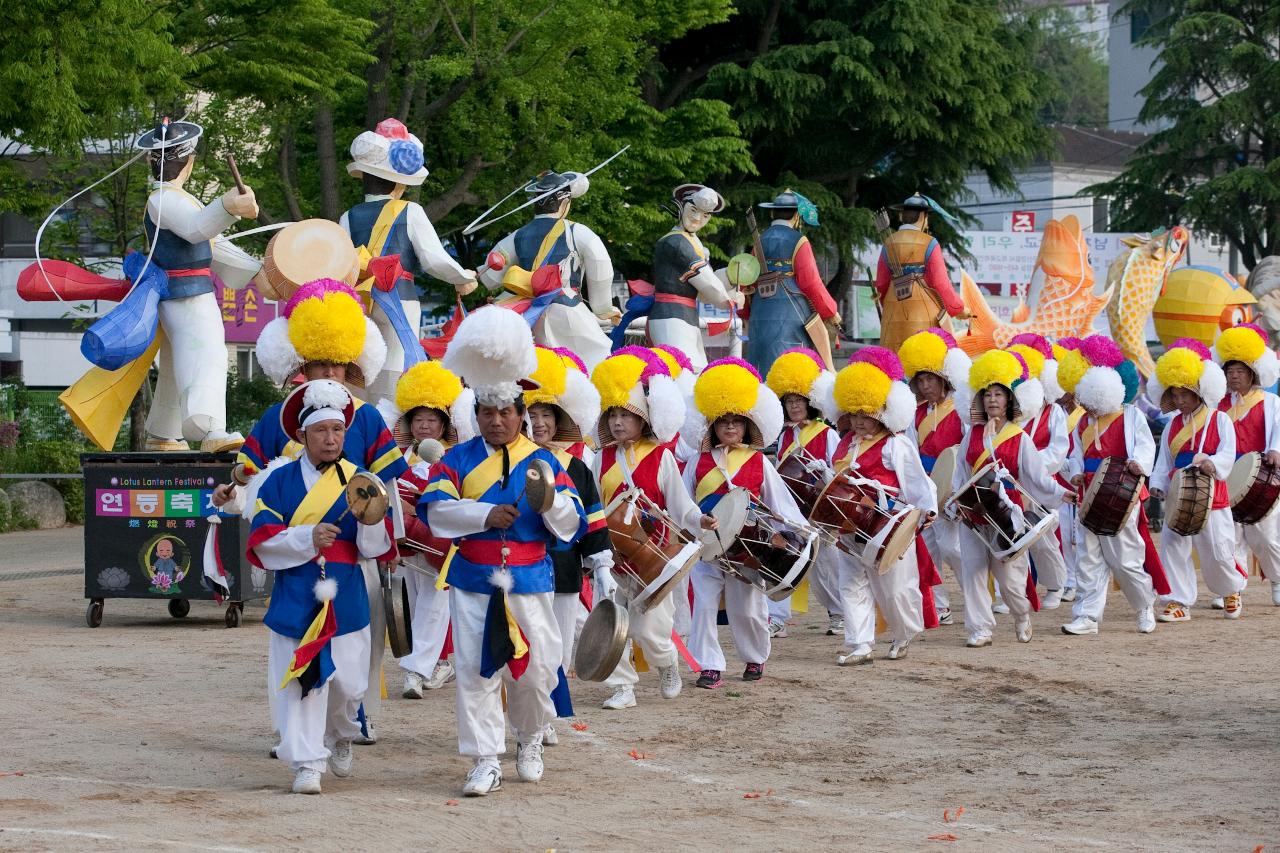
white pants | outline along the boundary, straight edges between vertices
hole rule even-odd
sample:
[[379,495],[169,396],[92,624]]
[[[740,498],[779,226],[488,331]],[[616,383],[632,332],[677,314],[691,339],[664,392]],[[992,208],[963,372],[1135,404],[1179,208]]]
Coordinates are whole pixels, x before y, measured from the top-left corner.
[[824,607],[832,617],[842,617],[844,613],[840,588],[838,550],[833,546],[823,545],[808,575],[810,590],[813,601],[819,606]]
[[190,297],[160,301],[158,310],[160,326],[165,336],[159,349],[158,374],[154,398],[147,418],[146,431],[154,437],[177,440],[200,441],[211,434],[226,431],[226,385],[228,358],[221,310],[214,292]]
[[965,603],[965,625],[970,639],[992,635],[995,625],[991,596],[988,586],[988,575],[993,575],[999,586],[1001,595],[1016,623],[1030,617],[1031,606],[1026,594],[1026,584],[1029,571],[1028,561],[1025,554],[1012,561],[997,560],[976,533],[965,525],[960,526],[961,565],[958,575]]
[[1037,539],[1028,550],[1028,554],[1035,564],[1038,584],[1047,590],[1061,590],[1067,583],[1067,567],[1055,533],[1055,527],[1050,530]]
[[1257,557],[1261,569],[1266,579],[1274,583],[1280,581],[1280,511],[1271,514],[1254,525],[1235,525],[1235,545],[1236,559],[1240,566],[1248,570],[1250,553]]
[[1059,508],[1059,529],[1062,533],[1061,549],[1066,569],[1066,579],[1064,588],[1073,588],[1078,586],[1077,571],[1077,564],[1084,545],[1084,538],[1085,528],[1077,522],[1077,510],[1075,505],[1064,502]]
[[653,345],[669,345],[684,352],[690,360],[695,373],[699,373],[708,364],[700,327],[677,318],[664,319],[647,321],[647,333]]
[[1215,596],[1225,596],[1240,592],[1246,586],[1246,578],[1237,571],[1235,565],[1235,537],[1234,522],[1229,508],[1211,509],[1201,533],[1186,538],[1174,532],[1167,522],[1161,531],[1160,544],[1161,555],[1171,589],[1171,595],[1159,597],[1162,603],[1175,602],[1189,608],[1195,603],[1198,594],[1196,570],[1191,558],[1191,548],[1195,548],[1205,582]]
[[[922,537],[940,577],[945,581],[944,566],[949,567],[952,573],[958,577],[959,568],[961,560],[959,540],[959,524],[939,514],[933,524],[922,532]],[[936,609],[950,609],[951,604],[949,595],[944,585],[940,584],[931,588]]]
[[909,641],[924,630],[921,593],[914,541],[901,558],[883,575],[874,568],[868,568],[855,558],[842,552],[839,561],[840,586],[845,614],[845,642],[848,647],[874,646],[875,608],[877,604],[889,626],[891,638],[896,641]]
[[377,562],[369,559],[360,559],[360,565],[365,581],[370,604],[370,640],[367,664],[367,683],[369,687],[364,702],[366,719],[374,715],[380,710],[382,681],[382,662],[386,647],[386,622]]
[[746,663],[763,663],[767,661],[771,648],[768,630],[768,599],[757,588],[729,577],[719,569],[700,560],[691,573],[694,592],[689,650],[704,670],[724,671],[726,660],[719,641],[717,620],[720,598],[723,593],[730,629],[739,657]]
[[580,597],[575,593],[555,593],[553,604],[554,617],[561,641],[562,652],[560,665],[566,674],[572,671],[577,637]]
[[654,670],[678,664],[678,655],[672,639],[675,603],[671,594],[667,595],[646,613],[637,604],[627,590],[635,585],[633,581],[619,573],[614,573],[619,585],[619,600],[626,602],[629,615],[628,644],[618,665],[605,683],[614,688],[631,687],[638,683],[639,678],[632,660],[632,643],[638,644],[648,665]]
[[[394,400],[396,384],[403,372],[405,351],[384,311],[375,303],[370,313],[371,318],[381,334],[387,349],[387,356],[382,370],[377,377],[366,377],[366,385],[365,398],[374,401],[384,398]],[[416,336],[420,337],[421,311],[421,301],[400,299],[400,303],[407,318],[409,326]]]
[[295,771],[304,767],[325,773],[331,747],[337,740],[352,740],[361,731],[354,718],[368,685],[366,664],[370,639],[368,627],[332,638],[329,645],[336,670],[326,684],[311,691],[303,698],[297,678],[292,680],[281,690],[280,685],[300,640],[269,631],[268,677],[274,696],[271,708],[281,736],[276,755]]
[[506,687],[507,715],[520,743],[539,741],[545,728],[557,715],[550,694],[557,685],[561,657],[560,636],[554,615],[553,593],[509,594],[506,601],[529,646],[529,663],[521,678],[515,681],[506,666],[489,678],[482,677],[480,672],[484,625],[490,596],[450,587],[450,594],[456,669],[456,711],[460,754],[482,760],[494,760],[505,751],[505,728],[501,688]]
[[1155,598],[1151,577],[1144,571],[1145,545],[1138,527],[1138,513],[1134,512],[1116,536],[1099,536],[1084,528],[1084,546],[1080,549],[1076,576],[1077,596],[1072,609],[1073,617],[1087,616],[1100,624],[1105,608],[1110,578],[1114,577],[1134,611],[1141,611],[1151,606]]
[[589,306],[583,301],[574,306],[553,304],[547,307],[536,323],[533,332],[536,343],[551,348],[563,347],[572,350],[582,359],[589,373],[602,361],[610,355],[612,343]]
[[770,621],[775,621],[784,622],[790,619],[792,615],[791,599],[788,597],[779,601],[767,598],[767,608]]
[[446,590],[437,590],[435,584],[435,571],[428,575],[404,566],[399,571],[405,572],[405,581],[411,603],[412,652],[397,662],[404,669],[429,678],[441,656],[449,625],[449,598]]
[[692,573],[690,573],[674,588],[671,595],[674,608],[673,625],[676,633],[687,640],[691,632],[692,612],[689,592],[692,581]]

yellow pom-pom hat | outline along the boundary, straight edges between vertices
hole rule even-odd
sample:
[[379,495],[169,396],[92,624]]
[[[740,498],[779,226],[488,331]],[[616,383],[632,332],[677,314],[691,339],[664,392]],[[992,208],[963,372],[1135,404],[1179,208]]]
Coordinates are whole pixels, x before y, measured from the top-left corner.
[[346,365],[346,383],[361,388],[374,379],[381,370],[386,358],[386,345],[376,326],[365,315],[355,291],[347,284],[331,279],[320,279],[303,285],[286,303],[282,315],[269,323],[260,334],[256,350],[258,361],[268,375],[279,384],[287,382],[306,364],[312,362],[329,362]]
[[913,391],[916,391],[916,377],[921,373],[933,374],[942,379],[952,391],[962,387],[967,380],[971,359],[957,344],[950,332],[941,328],[932,328],[910,335],[899,348],[898,355],[904,373]]
[[1148,398],[1165,412],[1174,411],[1171,389],[1182,388],[1195,392],[1207,406],[1214,409],[1226,394],[1226,380],[1222,369],[1212,359],[1209,349],[1200,341],[1189,338],[1175,340],[1156,362],[1155,375],[1148,380],[1147,390]]
[[597,365],[591,375],[591,382],[598,394],[598,413],[597,440],[600,448],[615,443],[608,424],[608,412],[617,407],[630,412],[644,420],[647,433],[662,443],[670,442],[682,428],[686,413],[684,395],[669,374],[666,361],[645,347],[629,346],[620,349]]
[[742,359],[728,357],[711,362],[700,374],[694,386],[694,405],[705,421],[705,432],[699,445],[705,452],[715,444],[713,425],[717,419],[730,415],[742,416],[747,424],[747,444],[760,450],[772,444],[780,434],[783,424],[782,406],[777,396],[763,381],[754,367]]
[[535,349],[538,365],[529,378],[539,386],[525,391],[523,396],[526,406],[541,404],[551,406],[556,412],[557,431],[552,440],[559,442],[576,442],[591,434],[596,425],[600,409],[600,395],[567,350],[560,350],[537,345]]
[[1226,329],[1220,333],[1214,348],[1215,362],[1225,369],[1230,362],[1239,362],[1253,371],[1256,386],[1269,389],[1280,377],[1280,364],[1274,351],[1270,348],[1267,333],[1254,323],[1245,323]]
[[477,434],[474,411],[474,395],[464,387],[460,379],[437,361],[423,361],[412,366],[402,374],[396,385],[394,402],[388,400],[380,401],[377,406],[390,427],[398,445],[405,447],[413,442],[410,424],[418,409],[425,408],[438,412],[444,420],[445,428],[443,443],[449,446],[467,440]]
[[1038,412],[1044,401],[1043,389],[1038,381],[1031,378],[1027,363],[1019,353],[1008,350],[992,350],[982,354],[972,362],[966,394],[973,394],[968,410],[970,423],[984,423],[988,418],[982,402],[982,393],[992,386],[1000,386],[1008,392],[1010,397],[1010,420],[1022,420],[1029,413]]
[[809,402],[810,418],[815,417],[819,407],[813,401],[829,394],[835,379],[835,373],[826,369],[819,354],[808,348],[799,347],[784,351],[775,361],[768,371],[765,380],[769,388],[781,399],[790,394],[798,395]]
[[915,395],[906,383],[902,366],[897,356],[889,349],[877,346],[869,346],[861,349],[852,357],[849,364],[836,373],[830,395],[819,404],[828,420],[836,424],[843,414],[860,414],[869,416],[881,422],[890,432],[899,433],[909,426],[916,410]]

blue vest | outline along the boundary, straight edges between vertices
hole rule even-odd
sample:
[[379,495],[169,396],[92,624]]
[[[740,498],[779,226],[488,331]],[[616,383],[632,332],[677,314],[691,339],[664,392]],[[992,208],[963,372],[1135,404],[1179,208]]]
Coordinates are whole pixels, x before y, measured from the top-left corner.
[[[557,221],[556,217],[546,216],[539,216],[513,233],[517,264],[521,267],[532,272],[538,251],[543,241]],[[573,223],[565,219],[565,230],[556,240],[540,266],[545,266],[559,263],[569,255],[568,235]],[[574,263],[569,284],[577,291],[581,286],[582,272],[579,264]],[[567,297],[562,293],[554,303],[573,305],[581,301],[578,297]]]
[[[408,234],[407,227],[407,206],[396,219],[390,230],[381,255],[398,255],[403,269],[412,276],[417,277],[425,274]],[[374,226],[384,206],[388,203],[389,199],[378,199],[357,204],[347,211],[348,230],[355,246],[368,245]],[[397,295],[403,300],[418,300],[420,296],[416,285],[410,280],[401,280],[397,285]]]
[[212,245],[208,240],[197,243],[189,242],[168,229],[157,229],[148,211],[144,217],[144,227],[149,243],[154,246],[152,262],[167,272],[198,269],[206,270],[203,274],[168,278],[168,294],[161,299],[173,299],[184,298],[214,292],[213,280],[208,273],[212,258]]
[[763,260],[767,271],[782,273],[794,281],[793,256],[803,236],[798,229],[791,227],[780,221],[775,221],[761,235],[761,245],[765,256]]

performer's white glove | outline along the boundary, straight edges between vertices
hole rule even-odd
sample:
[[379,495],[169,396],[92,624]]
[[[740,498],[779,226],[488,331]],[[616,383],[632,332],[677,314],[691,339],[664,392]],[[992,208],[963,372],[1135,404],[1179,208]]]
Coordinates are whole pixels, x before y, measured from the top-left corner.
[[617,590],[618,586],[612,575],[611,569],[603,567],[595,570],[594,575],[594,591],[593,600],[600,600],[606,598],[612,598]]
[[254,193],[251,188],[246,187],[243,193],[237,188],[233,188],[224,193],[221,198],[222,205],[228,213],[243,219],[255,219],[258,215],[258,207]]

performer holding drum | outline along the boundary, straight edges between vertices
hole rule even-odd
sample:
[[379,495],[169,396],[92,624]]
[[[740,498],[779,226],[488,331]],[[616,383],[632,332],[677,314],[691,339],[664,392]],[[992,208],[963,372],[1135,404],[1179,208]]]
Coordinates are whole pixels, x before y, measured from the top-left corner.
[[[1135,364],[1124,357],[1116,342],[1097,334],[1086,339],[1079,349],[1064,356],[1071,364],[1064,363],[1060,375],[1064,384],[1070,383],[1076,400],[1085,410],[1073,435],[1072,484],[1084,494],[1079,509],[1083,547],[1078,550],[1077,589],[1072,621],[1062,626],[1064,635],[1096,634],[1105,610],[1109,579],[1114,578],[1137,615],[1137,632],[1149,635],[1155,628],[1153,576],[1144,568],[1146,547],[1141,530],[1147,524],[1142,504],[1147,495],[1146,482],[1155,460],[1155,442],[1144,416],[1132,403],[1139,391],[1139,376]],[[1160,585],[1167,593],[1168,587],[1161,569]]]
[[1032,637],[1031,614],[1035,592],[1030,580],[1026,551],[1035,538],[1049,530],[1054,522],[1042,505],[1075,498],[1046,472],[1032,440],[1018,425],[1023,410],[1016,389],[1025,382],[1032,382],[1021,355],[994,349],[975,359],[969,373],[968,390],[976,396],[966,400],[970,421],[961,444],[963,451],[957,461],[949,509],[965,523],[960,535],[961,557],[960,581],[965,599],[965,623],[968,635],[967,646],[972,648],[990,646],[995,623],[987,575],[993,575],[1015,620],[1015,634],[1019,642],[1029,642]]
[[1177,411],[1164,429],[1152,481],[1152,494],[1166,498],[1165,521],[1160,540],[1172,593],[1161,596],[1163,611],[1156,617],[1163,622],[1190,621],[1189,609],[1197,598],[1196,568],[1190,558],[1194,546],[1206,584],[1215,595],[1224,596],[1226,618],[1237,619],[1243,610],[1240,594],[1247,580],[1235,561],[1235,535],[1226,480],[1235,461],[1235,430],[1229,415],[1216,409],[1226,392],[1226,381],[1222,369],[1211,360],[1209,350],[1199,341],[1184,338],[1173,342],[1156,363],[1156,376],[1148,381],[1147,394],[1164,412]]
[[[605,681],[616,691],[603,704],[604,709],[619,710],[636,706],[634,687],[639,680],[633,658],[635,646],[649,667],[657,668],[662,698],[674,699],[683,688],[673,636],[676,597],[699,551],[695,538],[701,529],[713,529],[716,523],[693,503],[669,444],[685,420],[685,402],[679,388],[666,373],[666,364],[641,347],[625,347],[596,367],[591,378],[600,394],[602,412],[597,435],[601,450],[596,456],[593,471],[608,511],[611,533],[620,557],[613,570],[617,588],[612,597],[628,610],[629,642],[614,672]],[[597,575],[596,598],[609,595],[615,585],[612,578]],[[685,544],[681,534],[685,531],[693,544]]]
[[[964,429],[960,413],[956,411],[955,392],[967,383],[972,360],[957,344],[951,333],[941,328],[931,328],[913,335],[904,341],[898,352],[905,376],[918,401],[912,422],[906,432],[917,447],[924,467],[937,488],[939,506],[950,496],[951,482]],[[941,575],[941,567],[945,563],[958,578],[960,569],[959,525],[944,515],[922,531],[922,538]],[[940,624],[949,625],[953,622],[949,596],[943,583],[932,587],[934,602]]]
[[1274,385],[1280,372],[1275,352],[1270,348],[1266,332],[1255,324],[1247,323],[1222,331],[1215,345],[1216,360],[1224,370],[1228,393],[1218,406],[1230,417],[1235,426],[1237,462],[1230,479],[1235,526],[1236,560],[1238,565],[1247,567],[1250,551],[1256,557],[1265,578],[1270,582],[1272,603],[1280,607],[1280,515],[1274,511],[1276,497],[1280,492],[1280,397],[1266,389]]
[[[1059,530],[1061,550],[1067,573],[1061,601],[1071,603],[1077,599],[1077,566],[1079,550],[1083,547],[1082,529],[1077,523],[1076,504],[1064,503],[1059,507]],[[1086,411],[1076,401],[1071,389],[1067,389],[1062,374],[1062,365],[1067,353],[1078,349],[1081,343],[1080,339],[1075,337],[1064,337],[1052,342],[1053,357],[1059,364],[1058,384],[1064,392],[1057,402],[1067,414],[1066,425],[1068,436],[1068,460],[1074,450],[1076,442],[1076,427]],[[1066,476],[1080,472],[1076,471],[1068,472],[1065,468],[1058,473],[1059,483],[1067,483]],[[1144,534],[1144,541],[1151,538],[1148,530]]]
[[[888,659],[904,659],[910,642],[925,628],[916,542],[918,528],[931,522],[937,511],[935,486],[925,471],[915,444],[903,434],[910,425],[916,408],[915,397],[904,381],[898,356],[879,346],[860,349],[857,359],[837,373],[831,397],[823,403],[831,420],[850,415],[852,427],[835,452],[835,477],[820,497],[811,518],[835,529],[837,558],[845,621],[845,647],[837,656],[837,665],[871,663],[875,639],[875,603],[889,625],[892,636]],[[845,543],[852,538],[859,544],[850,550]],[[867,543],[859,542],[874,531],[878,532]]]

